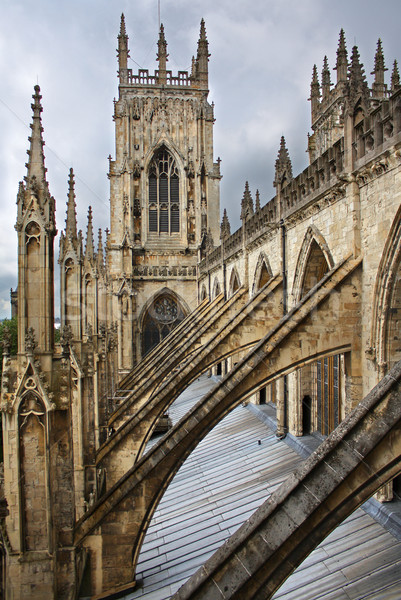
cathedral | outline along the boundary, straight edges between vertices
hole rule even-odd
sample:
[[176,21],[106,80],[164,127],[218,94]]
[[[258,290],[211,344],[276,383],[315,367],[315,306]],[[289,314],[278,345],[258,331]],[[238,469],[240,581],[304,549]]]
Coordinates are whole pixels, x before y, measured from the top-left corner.
[[[282,136],[275,165],[275,196],[265,203],[246,181],[241,202],[241,227],[232,234],[227,211],[220,215],[220,160],[213,157],[214,106],[209,102],[208,41],[203,19],[191,71],[170,71],[164,27],[160,25],[156,72],[130,69],[129,41],[123,14],[117,41],[119,96],[114,102],[115,156],[109,156],[110,222],[105,234],[95,231],[90,207],[85,235],[78,229],[74,171],[69,171],[65,228],[60,234],[60,341],[54,341],[55,203],[46,177],[41,89],[34,86],[27,169],[17,195],[18,281],[17,295],[18,353],[12,355],[10,335],[4,333],[1,393],[4,475],[0,513],[0,598],[11,600],[118,598],[137,590],[137,563],[152,518],[175,475],[203,439],[239,405],[266,407],[274,414],[276,440],[319,438],[320,446],[257,510],[171,597],[177,600],[227,598],[245,599],[270,598],[294,570],[353,511],[373,496],[378,506],[400,506],[401,497],[401,83],[396,60],[388,84],[381,40],[377,44],[370,87],[356,46],[349,52],[341,29],[337,52],[335,85],[325,57],[321,74],[313,67],[310,97],[312,134],[308,136],[309,166],[295,176],[285,140]],[[214,385],[178,422],[172,424],[168,411],[179,395],[206,373]]]

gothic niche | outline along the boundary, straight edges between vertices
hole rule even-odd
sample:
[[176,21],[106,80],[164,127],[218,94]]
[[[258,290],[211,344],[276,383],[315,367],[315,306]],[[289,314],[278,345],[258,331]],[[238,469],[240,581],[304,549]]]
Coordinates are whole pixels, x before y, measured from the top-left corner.
[[[30,318],[34,328],[39,331],[36,319],[39,318],[41,307],[41,300],[38,288],[40,261],[40,251],[41,231],[39,225],[35,222],[31,222],[26,226],[25,233],[26,258],[25,293],[25,303],[27,314]],[[36,321],[32,321],[33,317]]]
[[142,336],[142,355],[144,356],[169,334],[185,317],[184,310],[174,296],[168,293],[164,293],[156,298],[147,310],[143,321]]
[[28,390],[20,404],[18,416],[20,456],[20,477],[22,532],[23,550],[44,550],[48,547],[46,486],[46,454],[45,409],[40,399],[32,388],[36,387],[33,381],[30,377],[25,386]]

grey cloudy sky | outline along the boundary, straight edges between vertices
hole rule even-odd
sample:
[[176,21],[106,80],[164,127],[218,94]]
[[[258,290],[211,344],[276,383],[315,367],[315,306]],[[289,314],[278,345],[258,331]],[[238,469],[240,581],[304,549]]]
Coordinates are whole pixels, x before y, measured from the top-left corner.
[[[190,69],[192,55],[196,52],[201,17],[205,19],[210,52],[210,101],[215,102],[215,158],[222,158],[221,206],[227,208],[233,230],[239,226],[240,202],[247,179],[253,194],[258,187],[263,204],[275,194],[272,183],[280,138],[284,133],[296,174],[307,166],[306,144],[310,123],[309,91],[313,64],[317,64],[320,74],[324,55],[328,56],[330,68],[334,66],[340,28],[345,28],[348,52],[356,43],[370,83],[377,38],[382,39],[389,83],[394,57],[401,61],[400,0],[242,0],[161,0],[161,20],[164,24],[169,54],[169,68],[174,71]],[[125,13],[131,56],[131,67],[154,69],[158,34],[158,0],[0,0],[0,193],[1,213],[0,248],[0,319],[9,315],[9,289],[17,284],[17,250],[14,226],[16,214],[15,200],[19,181],[25,176],[33,87],[37,82],[41,85],[46,163],[51,194],[56,198],[58,231],[64,226],[69,166],[75,170],[79,226],[85,231],[88,205],[93,206],[95,227],[107,228],[109,216],[108,154],[114,157],[113,98],[117,96],[117,72],[116,48],[121,12]]]

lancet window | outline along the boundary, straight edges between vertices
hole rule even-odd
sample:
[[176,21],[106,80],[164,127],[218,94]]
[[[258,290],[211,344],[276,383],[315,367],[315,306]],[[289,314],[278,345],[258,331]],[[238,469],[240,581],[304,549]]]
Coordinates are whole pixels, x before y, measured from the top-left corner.
[[154,156],[150,165],[149,172],[149,232],[168,235],[179,233],[180,227],[179,194],[179,179],[178,170],[174,159],[165,147],[161,147]]

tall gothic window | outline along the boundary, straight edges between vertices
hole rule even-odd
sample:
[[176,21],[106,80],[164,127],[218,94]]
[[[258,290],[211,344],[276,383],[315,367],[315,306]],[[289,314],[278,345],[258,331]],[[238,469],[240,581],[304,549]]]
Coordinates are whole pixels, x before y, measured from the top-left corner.
[[179,196],[179,179],[177,167],[173,158],[163,145],[155,154],[150,165],[149,172],[149,233],[169,234],[179,233],[180,227]]

